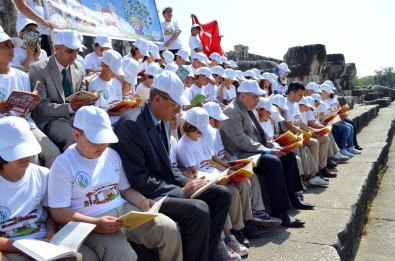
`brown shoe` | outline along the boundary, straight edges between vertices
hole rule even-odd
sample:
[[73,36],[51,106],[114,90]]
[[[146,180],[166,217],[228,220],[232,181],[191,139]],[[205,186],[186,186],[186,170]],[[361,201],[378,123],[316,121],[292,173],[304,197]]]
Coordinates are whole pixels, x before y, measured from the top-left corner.
[[329,172],[327,168],[326,168],[319,170],[320,174],[320,176],[328,178],[335,178],[338,176],[336,175],[338,174]]

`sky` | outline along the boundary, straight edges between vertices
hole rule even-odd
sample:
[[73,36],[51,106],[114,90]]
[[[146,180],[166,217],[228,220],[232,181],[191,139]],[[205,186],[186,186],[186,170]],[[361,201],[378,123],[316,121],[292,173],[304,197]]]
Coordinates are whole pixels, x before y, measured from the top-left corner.
[[395,0],[389,0],[296,0],[200,0],[156,0],[157,7],[160,12],[160,19],[163,20],[162,9],[166,6],[173,6],[173,19],[179,22],[182,30],[181,37],[184,47],[189,50],[188,40],[190,35],[191,14],[195,14],[201,23],[207,23],[213,20],[218,20],[220,34],[225,35],[221,43],[225,51],[233,50],[234,45],[241,44],[249,47],[249,52],[282,60],[289,47],[301,46],[313,44],[325,44],[327,54],[344,53],[346,63],[355,63],[358,77],[373,75],[375,70],[380,70],[385,67],[395,67]]

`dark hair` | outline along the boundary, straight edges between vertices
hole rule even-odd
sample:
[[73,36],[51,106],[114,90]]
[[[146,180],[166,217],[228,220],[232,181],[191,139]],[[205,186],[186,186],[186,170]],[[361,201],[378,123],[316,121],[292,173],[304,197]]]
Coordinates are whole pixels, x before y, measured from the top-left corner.
[[334,99],[334,93],[330,93],[329,97],[332,99]]
[[4,160],[0,155],[0,169],[3,169],[4,165],[5,165],[9,162],[5,160]]
[[186,121],[185,121],[182,127],[183,132],[187,134],[188,133],[195,132],[199,129],[193,125],[192,125]]
[[300,81],[294,81],[290,83],[288,87],[288,93],[292,92],[296,92],[300,90],[305,90],[305,88],[304,84]]
[[155,88],[152,88],[151,86],[150,90],[150,94],[149,99],[150,103],[156,95],[159,95],[166,98],[171,99],[168,94],[168,93],[165,92]]
[[[272,84],[268,79],[267,81],[271,84],[266,88],[268,88],[267,91],[268,91],[267,95],[269,96],[272,95],[273,91],[272,88],[273,90]],[[265,90],[264,85],[264,81],[267,79],[262,79],[258,82],[260,83],[258,84],[261,89],[264,90]]]

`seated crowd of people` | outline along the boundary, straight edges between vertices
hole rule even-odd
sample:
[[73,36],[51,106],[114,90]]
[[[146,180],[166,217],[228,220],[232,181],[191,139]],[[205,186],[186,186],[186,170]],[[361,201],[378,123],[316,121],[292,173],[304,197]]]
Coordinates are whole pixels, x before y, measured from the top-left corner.
[[[277,226],[302,228],[305,222],[287,214],[292,209],[314,210],[314,205],[304,202],[302,192],[313,186],[329,186],[329,179],[338,175],[330,170],[362,151],[357,142],[355,125],[346,115],[332,125],[324,120],[338,113],[341,107],[334,93],[335,85],[329,80],[320,84],[312,82],[305,85],[299,81],[287,82],[290,71],[286,63],[282,63],[271,73],[261,73],[259,69],[241,71],[235,62],[218,53],[212,53],[208,58],[195,42],[190,57],[188,50],[181,48],[167,48],[176,37],[165,43],[165,48],[143,39],[137,39],[128,54],[121,54],[113,50],[111,39],[106,36],[96,36],[92,53],[82,58],[78,54],[83,47],[81,33],[71,30],[63,30],[56,33],[53,44],[53,54],[49,56],[38,46],[21,46],[21,39],[11,38],[0,26],[0,133],[0,203],[0,260],[30,260],[27,256],[11,244],[16,240],[30,238],[49,240],[61,226],[71,221],[78,221],[96,224],[95,228],[84,241],[79,250],[82,260],[137,260],[138,255],[132,246],[136,244],[155,250],[160,260],[238,260],[249,255],[250,239],[260,238]],[[237,184],[232,183],[225,177],[196,196],[191,196],[210,182],[210,177],[225,171],[230,175],[243,166],[228,163],[236,159],[243,159],[257,155],[258,159],[252,176]],[[116,218],[131,211],[147,211],[156,201],[167,195],[155,219],[133,229],[127,228]],[[28,111],[22,114],[15,111],[8,97],[14,90],[30,92],[37,94]],[[288,132],[305,139],[303,145],[288,152],[277,139]],[[27,30],[37,30],[38,22],[25,18],[17,22],[17,30],[20,36]],[[111,109],[122,101],[139,100],[139,106],[123,106],[116,110]],[[97,94],[97,98],[72,95],[82,90]],[[164,18],[173,10],[170,6],[162,11]],[[200,26],[194,24],[191,29],[195,37]],[[190,74],[181,78],[180,70]]]

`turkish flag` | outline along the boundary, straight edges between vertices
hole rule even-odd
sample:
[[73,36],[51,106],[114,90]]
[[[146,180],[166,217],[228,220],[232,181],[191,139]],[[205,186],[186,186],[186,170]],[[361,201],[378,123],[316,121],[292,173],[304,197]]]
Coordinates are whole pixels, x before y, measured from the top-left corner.
[[203,49],[203,52],[208,56],[208,58],[211,53],[216,52],[222,55],[222,53],[220,43],[219,31],[218,22],[215,20],[206,24],[203,24],[199,22],[198,18],[194,15],[192,15],[193,23],[199,24],[202,30],[201,31],[199,36],[201,40]]

